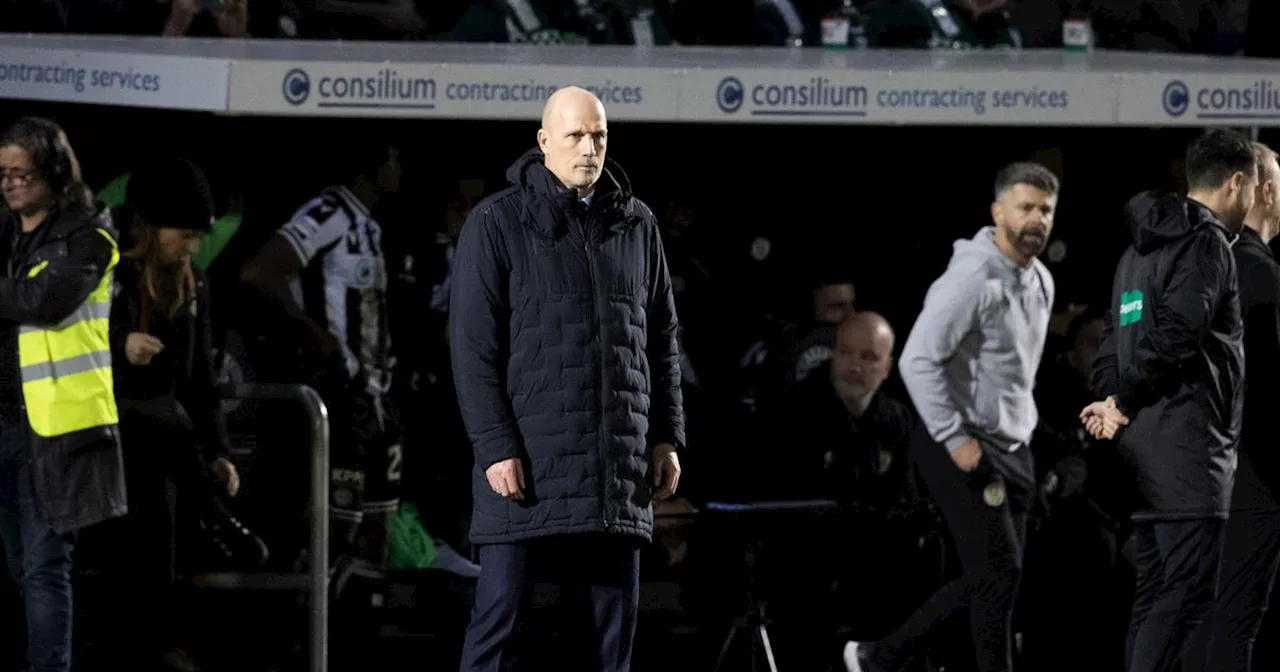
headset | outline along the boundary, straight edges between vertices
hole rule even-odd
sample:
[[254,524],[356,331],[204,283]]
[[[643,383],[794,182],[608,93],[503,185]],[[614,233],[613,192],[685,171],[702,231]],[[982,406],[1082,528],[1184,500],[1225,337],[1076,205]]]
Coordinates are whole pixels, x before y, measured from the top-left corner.
[[57,123],[49,119],[37,117],[24,117],[8,129],[0,140],[0,145],[13,145],[21,147],[30,152],[32,161],[37,171],[48,183],[55,194],[63,195],[71,184],[78,181],[76,159],[65,133]]

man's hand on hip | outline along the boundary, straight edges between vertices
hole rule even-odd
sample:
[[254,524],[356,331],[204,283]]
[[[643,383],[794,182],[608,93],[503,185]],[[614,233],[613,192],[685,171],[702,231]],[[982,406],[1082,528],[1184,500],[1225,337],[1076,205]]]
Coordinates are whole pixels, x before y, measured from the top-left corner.
[[951,459],[954,461],[958,468],[967,473],[972,472],[977,466],[982,456],[982,450],[977,440],[971,437],[966,440],[962,445],[950,453]]
[[664,501],[675,495],[681,472],[681,468],[675,446],[667,443],[657,445],[653,448],[651,457],[655,491],[652,498],[655,501]]
[[520,458],[509,458],[490,465],[485,472],[490,486],[496,493],[505,498],[521,502],[524,498],[523,492],[526,486],[525,477]]

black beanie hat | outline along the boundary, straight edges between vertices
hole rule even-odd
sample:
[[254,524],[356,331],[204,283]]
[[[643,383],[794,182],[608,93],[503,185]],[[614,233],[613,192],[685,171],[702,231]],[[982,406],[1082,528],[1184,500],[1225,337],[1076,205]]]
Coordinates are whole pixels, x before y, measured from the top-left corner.
[[179,158],[170,158],[150,162],[134,172],[128,181],[125,198],[125,207],[141,217],[148,226],[192,230],[206,232],[211,230],[215,208],[211,190],[203,171],[192,162]]

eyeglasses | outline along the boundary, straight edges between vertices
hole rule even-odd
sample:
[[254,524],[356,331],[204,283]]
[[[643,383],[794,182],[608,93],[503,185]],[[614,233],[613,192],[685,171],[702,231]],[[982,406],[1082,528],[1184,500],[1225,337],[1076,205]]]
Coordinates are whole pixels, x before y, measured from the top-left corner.
[[31,182],[35,176],[33,172],[22,170],[5,170],[0,172],[0,184],[7,182],[12,182],[18,186],[25,186]]

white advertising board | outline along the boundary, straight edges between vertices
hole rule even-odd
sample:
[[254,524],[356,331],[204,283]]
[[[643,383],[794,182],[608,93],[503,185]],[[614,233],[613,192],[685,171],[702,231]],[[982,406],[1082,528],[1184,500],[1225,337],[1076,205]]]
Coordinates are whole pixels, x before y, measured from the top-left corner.
[[144,53],[127,53],[12,47],[0,40],[0,98],[87,103],[169,109],[220,111],[226,109],[230,66],[229,59],[161,55]]

